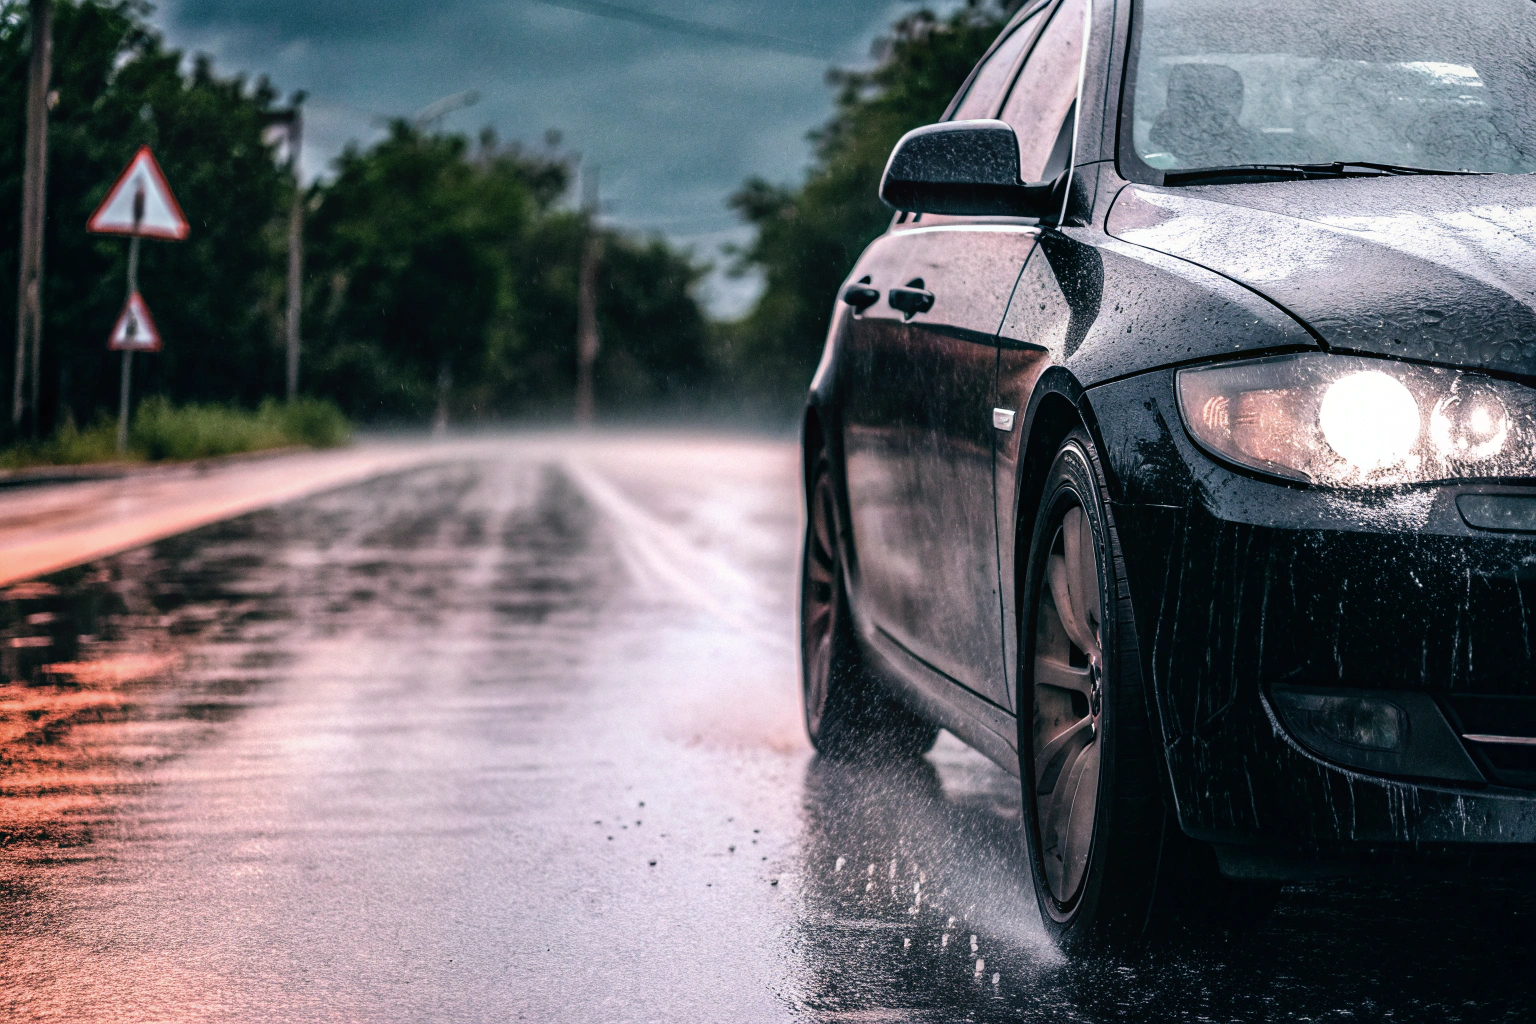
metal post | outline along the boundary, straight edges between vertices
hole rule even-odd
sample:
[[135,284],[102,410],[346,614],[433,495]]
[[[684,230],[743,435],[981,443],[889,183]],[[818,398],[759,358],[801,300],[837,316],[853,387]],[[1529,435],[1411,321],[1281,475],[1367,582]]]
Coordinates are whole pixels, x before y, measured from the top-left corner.
[[594,232],[589,237],[584,248],[580,268],[578,303],[577,380],[575,417],[578,424],[588,426],[595,422],[594,369],[600,346],[596,310],[596,277],[601,257],[602,239]]
[[[120,404],[116,442],[116,451],[119,456],[126,455],[127,449],[132,349],[126,347],[122,353],[120,388]],[[137,290],[137,278],[140,238],[136,233],[130,241],[127,275],[127,293],[130,301]],[[144,205],[144,195],[141,190],[134,198],[134,228],[137,232]],[[137,330],[137,322],[130,318],[128,328],[130,345]]]
[[301,107],[295,102],[289,126],[289,155],[295,190],[288,228],[287,304],[286,317],[287,349],[286,378],[286,398],[292,403],[297,396],[300,349],[300,326],[302,293],[304,193],[300,176],[299,153],[302,125]]
[[[30,13],[32,40],[27,101],[17,319],[17,341],[13,387],[12,425],[19,430],[30,398],[33,432],[41,426],[38,412],[42,318],[43,232],[46,190],[48,93],[51,76],[51,0],[30,0]],[[25,388],[30,351],[30,392]]]
[[[140,242],[140,237],[135,233],[130,242],[127,269],[127,295],[130,299],[137,290],[137,278]],[[144,203],[144,194],[141,190],[135,194],[134,208],[135,218],[134,227],[137,232]]]
[[591,167],[590,174],[583,168],[584,205],[586,209],[587,236],[581,257],[578,284],[577,376],[575,402],[575,418],[578,425],[589,426],[595,421],[594,371],[600,345],[596,306],[597,276],[602,254],[602,240],[595,223],[598,210],[597,167]]
[[116,451],[119,456],[125,455],[127,451],[128,423],[128,413],[130,389],[132,351],[126,349],[122,351],[120,387],[120,407],[116,439]]
[[447,432],[449,412],[448,406],[452,385],[452,375],[451,362],[445,358],[440,365],[437,381],[437,404],[432,425],[432,434],[436,437],[444,436]]

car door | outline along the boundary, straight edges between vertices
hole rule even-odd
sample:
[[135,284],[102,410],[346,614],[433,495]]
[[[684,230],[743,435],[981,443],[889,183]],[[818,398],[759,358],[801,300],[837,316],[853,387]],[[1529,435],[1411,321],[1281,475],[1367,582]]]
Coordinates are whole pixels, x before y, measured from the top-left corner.
[[[845,467],[856,561],[850,574],[860,619],[878,643],[891,642],[978,694],[999,704],[1007,700],[998,609],[991,425],[997,354],[996,336],[1017,277],[1034,243],[1034,230],[1021,222],[919,216],[896,225],[864,253],[852,280],[879,297],[850,321],[843,402]],[[954,112],[960,117],[992,117],[1040,20],[1031,16],[1001,38],[977,70]]]
[[[1031,468],[1022,464],[1023,418],[1037,384],[1047,369],[1066,360],[1096,313],[1103,270],[1094,250],[1071,237],[1074,228],[1046,227],[1021,273],[1000,331],[996,397],[1000,418],[994,437],[1000,610],[1006,672],[1012,677],[1017,667],[1017,631],[1010,627],[1016,614],[1013,575],[1018,523],[1032,524],[1033,510],[1016,507],[1020,476]],[[1113,25],[1110,6],[1100,1],[1096,12],[1090,5],[1094,0],[1063,0],[1025,63],[1000,113],[1020,137],[1021,173],[1027,180],[1047,180],[1075,166],[1078,183],[1096,180],[1091,162],[1097,157],[1096,118],[1084,117],[1080,126],[1077,112],[1101,110],[1103,80]]]
[[997,353],[996,334],[1014,284],[1034,242],[1033,232],[1023,227],[947,224],[898,230],[879,241],[860,268],[884,297],[857,319],[848,353],[850,392],[845,399],[845,459],[853,536],[858,555],[855,599],[874,628],[932,667],[992,701],[1006,701],[996,568],[991,422]]

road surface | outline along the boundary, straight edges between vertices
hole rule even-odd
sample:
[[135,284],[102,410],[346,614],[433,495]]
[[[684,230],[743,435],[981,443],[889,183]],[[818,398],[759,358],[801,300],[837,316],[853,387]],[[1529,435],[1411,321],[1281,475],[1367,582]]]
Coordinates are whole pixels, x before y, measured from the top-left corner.
[[0,498],[0,559],[10,512],[58,500],[88,520],[73,535],[115,526],[115,554],[0,590],[0,1020],[380,1021],[1528,1020],[1532,1013],[1533,898],[1525,891],[1436,883],[1335,883],[1288,888],[1273,920],[1249,936],[1190,938],[1163,952],[1066,960],[1044,944],[1018,851],[1016,783],[947,735],[922,763],[843,768],[814,760],[798,721],[793,593],[800,520],[794,445],[778,440],[657,434],[511,437],[392,448],[387,463],[321,480],[280,459],[227,486],[230,518],[167,537],[187,506],[211,502],[193,479],[157,497],[123,483],[118,514],[83,508],[84,485]]

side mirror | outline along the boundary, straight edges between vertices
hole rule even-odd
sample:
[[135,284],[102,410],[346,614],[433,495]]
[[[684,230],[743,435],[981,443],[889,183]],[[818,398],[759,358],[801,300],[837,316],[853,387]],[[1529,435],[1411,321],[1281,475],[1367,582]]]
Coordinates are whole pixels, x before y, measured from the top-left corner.
[[1013,128],[1001,120],[980,119],[933,124],[912,130],[902,137],[889,158],[880,186],[881,201],[900,211],[959,215],[1004,215],[1048,218],[1061,209],[1067,175],[1048,182],[1027,183],[1020,181],[1019,145]]

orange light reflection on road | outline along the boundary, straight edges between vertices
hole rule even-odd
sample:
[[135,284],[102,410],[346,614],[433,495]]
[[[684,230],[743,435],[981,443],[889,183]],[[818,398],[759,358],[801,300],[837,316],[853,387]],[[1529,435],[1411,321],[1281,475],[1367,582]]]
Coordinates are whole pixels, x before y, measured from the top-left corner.
[[206,724],[195,720],[194,693],[181,691],[181,674],[208,603],[195,613],[177,606],[181,595],[164,591],[165,560],[150,548],[0,590],[0,882],[21,882],[38,863],[53,862],[90,842],[97,828],[111,817],[146,768],[178,753]]

